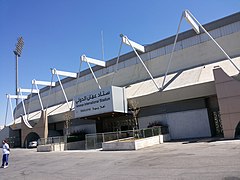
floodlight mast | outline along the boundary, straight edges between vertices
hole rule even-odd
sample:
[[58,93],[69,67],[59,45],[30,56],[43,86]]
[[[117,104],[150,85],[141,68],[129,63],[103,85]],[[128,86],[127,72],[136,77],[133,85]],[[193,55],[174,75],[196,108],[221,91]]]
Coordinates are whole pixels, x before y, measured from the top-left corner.
[[[21,55],[24,43],[23,37],[19,37],[18,40],[18,42],[17,42],[15,50],[13,51],[15,55],[16,61],[16,68],[15,66],[16,70],[16,77],[15,88],[16,96],[18,92],[17,93],[18,87],[18,59]],[[16,107],[18,103],[18,99],[16,99]]]

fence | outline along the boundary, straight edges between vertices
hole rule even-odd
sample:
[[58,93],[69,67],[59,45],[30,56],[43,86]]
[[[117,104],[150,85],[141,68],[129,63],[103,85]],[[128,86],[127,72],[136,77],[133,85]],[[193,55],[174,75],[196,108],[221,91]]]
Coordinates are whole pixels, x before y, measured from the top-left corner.
[[58,142],[58,144],[66,142],[65,139],[65,137],[63,136],[57,136],[59,137],[54,137],[42,138],[38,139],[38,145],[42,145],[53,144],[57,144]]
[[141,138],[145,138],[154,136],[162,134],[167,134],[168,132],[168,128],[163,126],[159,126],[155,127],[142,129],[123,131],[111,132],[105,133],[87,134],[85,136],[85,148],[88,149],[95,149],[102,148],[102,143],[104,142],[122,139],[127,138],[137,138],[137,139]]

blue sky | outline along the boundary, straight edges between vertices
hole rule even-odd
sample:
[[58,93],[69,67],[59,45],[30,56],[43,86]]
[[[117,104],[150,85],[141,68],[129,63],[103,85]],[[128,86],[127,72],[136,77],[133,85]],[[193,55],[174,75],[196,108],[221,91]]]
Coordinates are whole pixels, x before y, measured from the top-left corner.
[[[123,33],[133,40],[142,44],[149,44],[166,38],[170,36],[175,35],[181,14],[185,9],[189,9],[199,22],[203,24],[213,21],[237,12],[240,10],[240,0],[181,0],[183,1],[171,0],[167,1],[161,0],[121,0],[117,1],[111,0],[43,0],[39,1],[27,0],[0,0],[0,79],[0,125],[4,124],[6,109],[6,94],[15,94],[15,58],[13,52],[18,37],[23,36],[25,42],[23,51],[19,61],[19,87],[24,88],[31,88],[31,80],[34,79],[47,81],[51,80],[50,68],[54,68],[72,72],[77,72],[79,67],[79,59],[82,54],[99,59],[102,59],[101,32],[103,32],[105,61],[111,59],[118,55],[120,40],[119,34]],[[184,22],[181,27],[181,32],[190,29],[188,24]],[[125,53],[131,50],[129,47],[124,47],[122,52]],[[11,119],[6,121],[10,123]]]

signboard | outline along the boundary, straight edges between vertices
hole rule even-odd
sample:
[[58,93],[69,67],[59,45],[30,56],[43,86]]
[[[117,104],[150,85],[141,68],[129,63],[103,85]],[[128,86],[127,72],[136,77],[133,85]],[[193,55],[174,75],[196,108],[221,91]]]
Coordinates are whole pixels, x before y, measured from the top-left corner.
[[127,103],[124,92],[124,88],[113,86],[102,89],[99,89],[95,91],[82,94],[74,97],[75,111],[75,118],[81,117],[85,117],[95,115],[112,112],[118,112],[127,113]]

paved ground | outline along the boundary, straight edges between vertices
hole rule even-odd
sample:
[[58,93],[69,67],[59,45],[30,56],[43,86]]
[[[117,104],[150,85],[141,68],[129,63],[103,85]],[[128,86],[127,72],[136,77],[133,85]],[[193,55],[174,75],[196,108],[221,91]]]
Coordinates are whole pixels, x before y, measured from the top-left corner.
[[71,180],[69,179],[93,180],[97,179],[118,180],[126,179],[135,180],[148,179],[146,180],[157,179],[192,180],[197,179],[206,180],[210,179],[215,180],[240,180],[240,140],[233,141],[199,142],[192,143],[172,142],[136,151],[127,151],[107,152],[94,150],[82,151],[50,152],[51,153],[36,152],[36,149],[12,149],[10,159],[10,166],[5,169],[0,169],[0,180],[45,180],[52,179],[60,180],[64,179]]

